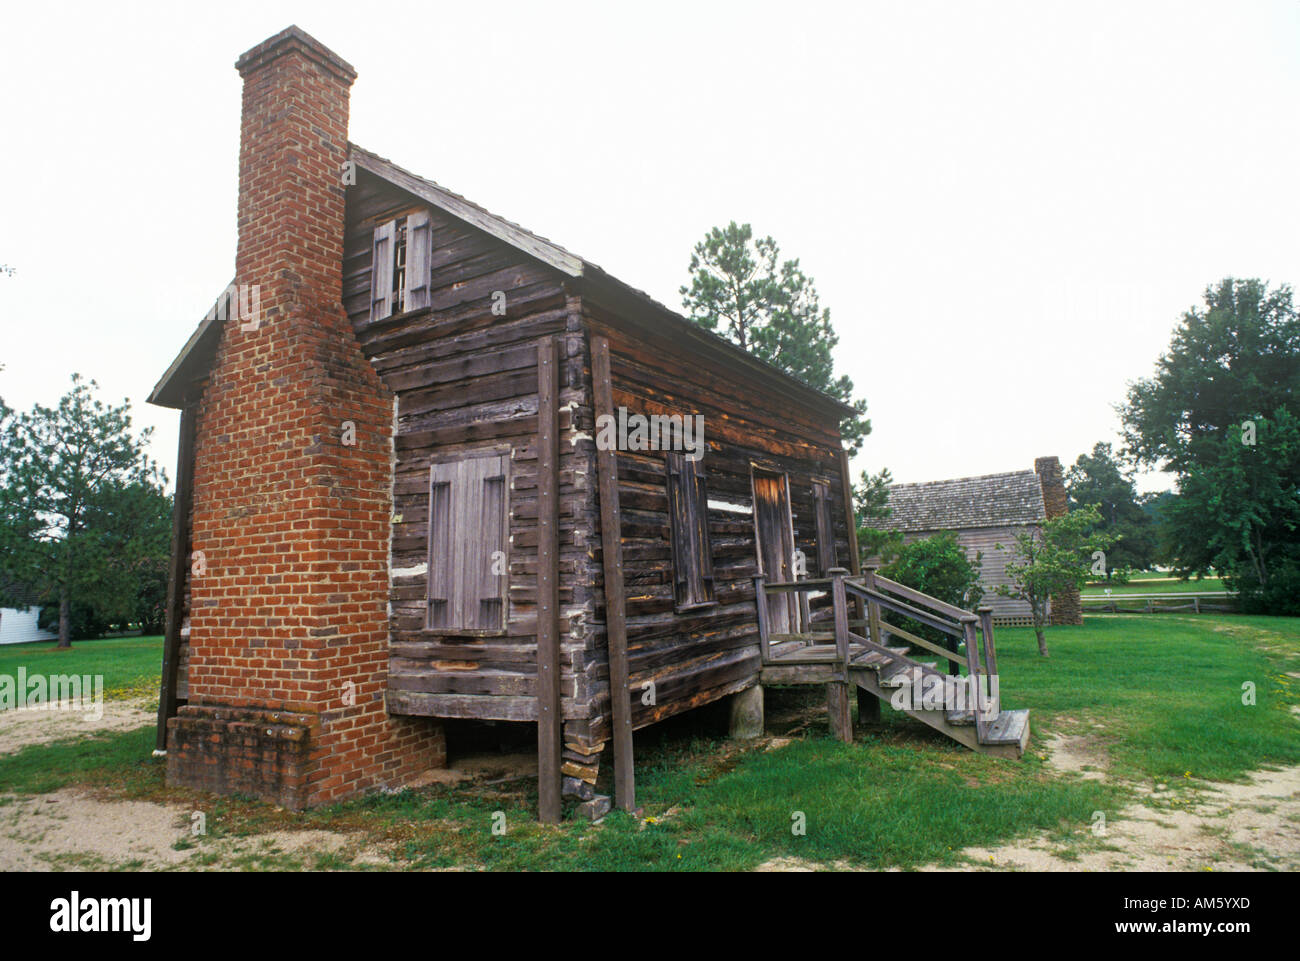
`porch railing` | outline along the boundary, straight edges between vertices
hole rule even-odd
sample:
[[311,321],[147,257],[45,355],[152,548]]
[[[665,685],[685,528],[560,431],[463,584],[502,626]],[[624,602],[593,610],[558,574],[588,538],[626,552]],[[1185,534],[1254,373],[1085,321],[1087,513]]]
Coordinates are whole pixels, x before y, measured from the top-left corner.
[[[940,656],[952,664],[944,673],[958,677],[963,664],[974,701],[971,708],[979,737],[983,738],[991,719],[999,713],[996,653],[991,607],[981,607],[973,614],[880,575],[874,566],[867,566],[858,578],[842,568],[831,568],[823,578],[768,583],[761,574],[754,577],[762,659],[765,664],[772,662],[770,624],[767,600],[769,594],[791,592],[802,594],[801,613],[809,610],[805,599],[813,592],[829,592],[831,599],[831,624],[837,662],[843,680],[848,680],[855,645],[895,657],[897,653],[888,649],[889,638]],[[945,646],[885,619],[890,616],[904,618],[933,629],[949,639]],[[779,635],[781,641],[803,637],[810,646],[816,623],[805,613],[805,634]],[[855,608],[856,617],[850,617],[850,600]]]

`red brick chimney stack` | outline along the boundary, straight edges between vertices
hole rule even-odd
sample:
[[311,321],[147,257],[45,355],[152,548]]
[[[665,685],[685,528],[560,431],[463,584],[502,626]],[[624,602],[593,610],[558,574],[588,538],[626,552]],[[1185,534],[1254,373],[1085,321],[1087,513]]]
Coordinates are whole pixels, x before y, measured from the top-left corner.
[[[203,562],[193,568],[188,700],[168,729],[168,781],[223,793],[249,793],[296,809],[399,783],[446,760],[442,730],[434,720],[388,717],[384,704],[388,651],[388,553],[391,507],[392,398],[361,353],[341,304],[349,91],[356,73],[346,62],[295,26],[245,52],[236,65],[244,80],[240,154],[236,283],[257,288],[260,316],[230,315],[196,417],[193,543]],[[341,445],[342,424],[355,424],[356,445]]]
[[[1046,518],[1050,520],[1068,514],[1068,497],[1064,486],[1062,468],[1058,456],[1036,457],[1034,469],[1039,478]],[[1077,589],[1070,589],[1052,597],[1051,620],[1052,625],[1082,625],[1082,619],[1080,595]]]

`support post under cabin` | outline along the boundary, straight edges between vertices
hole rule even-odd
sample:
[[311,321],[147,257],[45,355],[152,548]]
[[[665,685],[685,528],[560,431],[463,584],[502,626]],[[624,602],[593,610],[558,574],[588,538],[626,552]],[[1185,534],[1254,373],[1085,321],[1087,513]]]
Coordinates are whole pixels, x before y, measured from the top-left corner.
[[853,738],[849,697],[849,669],[851,654],[846,593],[844,580],[849,572],[842,568],[833,568],[829,573],[832,579],[832,590],[836,660],[840,679],[827,684],[828,710],[832,734],[844,743],[851,743]]
[[558,824],[562,816],[561,773],[560,646],[558,572],[559,536],[558,367],[555,339],[547,338],[538,345],[538,419],[537,490],[538,494],[537,627],[538,768],[539,790],[539,821]]
[[[598,447],[596,451],[604,581],[606,637],[610,678],[610,688],[615,774],[615,801],[618,806],[629,813],[635,810],[635,790],[633,766],[633,745],[629,683],[621,526],[616,451]],[[591,363],[595,412],[597,421],[603,416],[614,417],[609,343],[606,337],[594,336],[591,340]]]

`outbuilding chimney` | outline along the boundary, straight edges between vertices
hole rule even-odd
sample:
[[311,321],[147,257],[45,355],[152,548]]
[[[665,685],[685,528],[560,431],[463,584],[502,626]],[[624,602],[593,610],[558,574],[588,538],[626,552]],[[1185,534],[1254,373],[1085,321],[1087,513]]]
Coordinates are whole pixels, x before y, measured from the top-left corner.
[[[1050,520],[1068,514],[1068,498],[1063,482],[1063,471],[1057,456],[1036,457],[1034,468],[1040,482],[1046,518]],[[1051,624],[1056,625],[1083,625],[1079,589],[1071,588],[1051,597]]]

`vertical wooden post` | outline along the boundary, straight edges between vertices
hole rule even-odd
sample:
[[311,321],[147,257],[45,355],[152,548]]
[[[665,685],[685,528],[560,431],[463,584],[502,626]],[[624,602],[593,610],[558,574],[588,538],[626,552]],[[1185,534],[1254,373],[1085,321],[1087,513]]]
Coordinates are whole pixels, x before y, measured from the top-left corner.
[[986,705],[980,695],[978,642],[976,634],[976,617],[970,616],[962,621],[963,637],[966,649],[966,657],[968,672],[967,682],[970,686],[971,696],[974,700],[971,708],[975,722],[977,737],[982,743],[988,726],[983,714]]
[[[870,600],[867,605],[867,618],[868,639],[877,644],[883,645],[884,641],[880,618],[880,609],[878,603]],[[879,565],[872,563],[863,566],[862,583],[868,590],[877,591],[876,575]]]
[[559,512],[558,365],[555,339],[547,338],[537,346],[538,399],[537,504],[538,528],[537,584],[537,672],[539,820],[557,824],[562,816],[561,783],[560,627],[559,618],[558,566],[559,544],[558,526]]
[[849,569],[856,577],[861,571],[861,563],[856,528],[856,519],[853,502],[852,482],[847,451],[841,448],[839,452],[839,458],[849,553]]
[[156,751],[166,751],[167,720],[177,713],[178,666],[181,640],[180,631],[183,618],[185,581],[190,565],[190,538],[195,436],[194,409],[187,400],[181,411],[177,460],[176,489],[173,504],[172,552],[167,596],[165,634],[156,737]]
[[850,685],[841,681],[827,683],[828,713],[832,735],[837,739],[845,743],[852,743],[853,736],[851,718],[851,710],[848,694]]
[[[853,503],[852,482],[847,451],[841,448],[839,452],[839,460],[849,556],[848,568],[856,578],[862,573],[862,568],[856,529],[856,516]],[[863,599],[855,597],[855,608],[858,620],[865,618]]]
[[[633,764],[633,748],[622,550],[616,451],[598,449],[596,453],[601,522],[607,650],[608,654],[615,768],[615,800],[619,807],[630,812],[635,811],[635,790]],[[609,343],[606,337],[592,336],[591,341],[591,359],[596,419],[605,416],[614,417]]]
[[[989,678],[990,694],[992,694],[993,678],[997,676],[997,667],[992,616],[994,609],[990,606],[982,606],[977,609],[980,619],[980,628],[984,645],[985,668]],[[1000,711],[1000,699],[993,702],[991,709],[994,713]]]
[[848,573],[847,569],[836,567],[828,572],[832,580],[832,594],[834,625],[834,633],[837,655],[840,665],[841,677],[847,681],[850,656],[850,649],[847,602],[845,583],[845,577]]
[[757,573],[753,578],[755,589],[755,595],[760,644],[761,663],[765,665],[770,661],[770,640],[767,603],[765,588],[765,576]]
[[852,731],[850,707],[848,692],[850,649],[847,600],[844,579],[848,573],[846,569],[836,567],[828,572],[832,579],[832,593],[836,652],[840,667],[839,680],[827,684],[828,710],[832,731],[837,738],[846,743],[852,743]]

